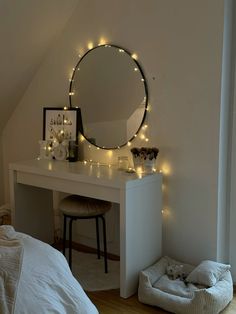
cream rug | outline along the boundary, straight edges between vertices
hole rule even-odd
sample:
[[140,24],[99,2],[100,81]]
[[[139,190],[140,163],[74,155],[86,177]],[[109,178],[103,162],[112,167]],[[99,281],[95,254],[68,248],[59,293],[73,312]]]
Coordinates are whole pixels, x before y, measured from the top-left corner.
[[103,290],[118,289],[120,280],[119,276],[120,272],[120,262],[118,261],[108,260],[108,273],[104,273],[104,260],[101,255],[101,259],[97,259],[97,255],[95,254],[84,253],[73,250],[72,255],[72,272],[74,276],[79,282],[85,291],[96,291]]

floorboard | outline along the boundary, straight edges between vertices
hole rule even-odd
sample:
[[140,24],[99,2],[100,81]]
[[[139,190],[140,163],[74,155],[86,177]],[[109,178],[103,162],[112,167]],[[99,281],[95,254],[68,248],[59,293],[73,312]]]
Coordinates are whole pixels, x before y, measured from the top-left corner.
[[[154,314],[165,314],[169,313],[159,308],[146,305],[143,304],[138,301],[137,295],[131,297],[127,299],[120,298],[119,294],[119,290],[108,290],[110,291],[105,291],[87,292],[88,295],[97,308],[100,314],[120,314],[118,313],[127,314],[143,314],[147,313]],[[221,314],[236,314],[236,293],[233,300]]]

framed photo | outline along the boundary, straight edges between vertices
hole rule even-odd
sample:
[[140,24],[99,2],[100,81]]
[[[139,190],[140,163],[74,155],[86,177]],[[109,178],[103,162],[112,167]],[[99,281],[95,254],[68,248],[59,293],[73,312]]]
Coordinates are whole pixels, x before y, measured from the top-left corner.
[[51,140],[55,139],[56,135],[63,134],[64,139],[68,140],[72,140],[78,142],[78,132],[83,133],[81,114],[80,108],[71,108],[63,107],[65,108],[47,107],[43,107],[43,140]]

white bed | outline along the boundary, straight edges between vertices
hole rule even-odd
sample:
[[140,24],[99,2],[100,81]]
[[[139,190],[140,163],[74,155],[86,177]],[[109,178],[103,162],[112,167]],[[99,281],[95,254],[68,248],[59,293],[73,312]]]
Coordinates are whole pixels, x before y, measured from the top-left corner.
[[12,226],[0,226],[0,313],[8,314],[42,314],[46,313],[63,314],[98,314],[97,310],[84,291],[78,282],[73,276],[63,255],[58,251],[47,244],[24,234],[15,232]]

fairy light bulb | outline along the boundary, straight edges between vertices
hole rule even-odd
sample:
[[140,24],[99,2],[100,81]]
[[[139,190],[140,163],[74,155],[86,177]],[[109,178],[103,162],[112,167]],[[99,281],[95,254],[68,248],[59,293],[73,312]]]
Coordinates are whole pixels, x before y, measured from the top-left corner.
[[80,137],[80,142],[84,142],[85,140],[85,138],[81,133],[80,135],[79,139]]
[[107,151],[107,155],[110,159],[113,155],[113,151],[112,150],[109,150]]
[[137,60],[138,58],[137,54],[135,53],[134,53],[130,56],[134,59]]
[[107,41],[105,38],[101,37],[99,41],[99,45],[98,43],[99,46],[104,45],[108,42]]
[[91,50],[92,49],[94,45],[93,46],[93,42],[89,42],[87,47],[89,47],[87,48]]
[[129,141],[127,144],[127,146],[131,146],[131,142]]

